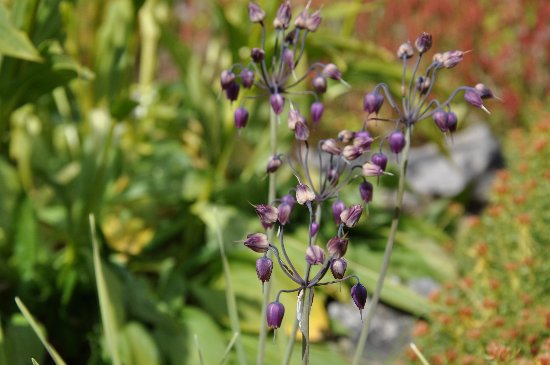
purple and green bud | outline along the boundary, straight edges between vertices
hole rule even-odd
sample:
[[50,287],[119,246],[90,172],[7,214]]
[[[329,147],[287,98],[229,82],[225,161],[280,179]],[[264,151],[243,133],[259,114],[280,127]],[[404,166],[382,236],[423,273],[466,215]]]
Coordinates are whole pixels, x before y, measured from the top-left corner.
[[278,156],[278,154],[271,157],[267,164],[266,171],[268,173],[272,173],[278,170],[278,168],[282,165],[282,161],[279,154]]
[[424,32],[419,35],[415,42],[415,46],[419,53],[421,54],[426,52],[431,48],[432,44],[432,35],[428,33]]
[[307,247],[305,256],[306,260],[310,265],[314,265],[323,264],[325,260],[325,254],[321,247],[317,245],[312,245]]
[[265,58],[265,52],[263,49],[257,48],[252,48],[251,53],[251,59],[256,63],[261,63]]
[[397,51],[397,57],[400,59],[408,59],[413,57],[414,53],[413,47],[409,41],[406,42],[400,45]]
[[248,89],[252,87],[254,83],[254,76],[255,76],[253,71],[247,68],[246,68],[241,71],[240,76],[243,87]]
[[283,305],[279,301],[273,302],[267,305],[266,309],[266,313],[267,323],[268,327],[276,329],[280,327],[284,316],[285,309]]
[[292,208],[296,202],[296,200],[293,195],[287,194],[285,195],[283,195],[282,199],[281,197],[281,202],[287,204]]
[[384,174],[384,171],[380,166],[370,162],[366,162],[368,163],[363,164],[362,169],[363,175],[366,177],[376,177],[380,176]]
[[313,87],[317,93],[322,94],[326,92],[327,88],[327,81],[325,77],[321,75],[318,75],[313,78],[312,83]]
[[324,111],[324,105],[320,102],[317,101],[311,104],[311,115],[313,124],[317,124],[321,119]]
[[345,225],[350,228],[354,228],[357,224],[360,218],[362,213],[362,209],[361,205],[351,205],[349,208],[344,210],[340,215],[341,222]]
[[309,137],[309,128],[308,128],[306,123],[302,120],[298,120],[295,125],[294,131],[295,133],[295,138],[298,140],[302,141],[306,141]]
[[493,94],[493,93],[488,87],[481,83],[479,83],[474,86],[474,87],[479,94],[482,99],[493,99],[491,98],[500,99]]
[[367,131],[358,131],[360,132],[356,132],[353,141],[353,145],[360,148],[364,151],[368,150],[374,140]]
[[294,70],[294,52],[288,48],[285,48],[282,55],[282,58],[285,63],[290,70]]
[[[311,223],[310,232],[310,236],[312,236],[312,237],[316,235],[319,229],[319,224],[317,222],[313,222]],[[323,260],[324,262],[324,259]]]
[[373,197],[373,186],[370,182],[366,181],[362,182],[359,186],[360,195],[363,201],[367,204],[372,201]]
[[279,8],[277,12],[276,16],[274,20],[273,25],[275,29],[287,29],[289,26],[292,14],[291,15],[291,10],[290,1],[285,1]]
[[362,148],[352,145],[347,145],[349,146],[345,146],[342,152],[342,154],[346,160],[351,161],[352,161],[360,157],[363,153],[364,152]]
[[384,102],[384,98],[382,94],[381,94],[376,91],[365,94],[363,102],[364,110],[364,111],[370,114],[373,113],[377,114],[381,108]]
[[481,97],[480,93],[477,89],[473,88],[469,88],[465,91],[464,96],[465,100],[472,105],[485,111],[485,112],[490,114],[489,110],[483,105],[483,101]]
[[236,128],[239,129],[246,127],[248,120],[249,115],[247,110],[243,107],[240,107],[235,110],[234,115],[234,123]]
[[352,287],[351,290],[351,296],[355,304],[358,308],[359,309],[361,314],[361,319],[362,317],[362,311],[365,307],[368,295],[366,289],[362,284],[358,283]]
[[273,268],[273,261],[270,259],[264,256],[265,257],[258,258],[256,261],[256,269],[257,275],[259,279],[263,283],[270,280]]
[[330,269],[332,274],[335,279],[341,279],[344,277],[347,267],[347,262],[345,258],[337,258],[339,259],[334,259],[331,263]]
[[227,99],[231,101],[232,102],[238,99],[239,92],[240,88],[239,84],[237,82],[233,81],[233,82],[229,84],[225,90]]
[[281,114],[284,108],[284,97],[279,93],[274,93],[276,94],[271,94],[270,99],[270,103],[274,113],[278,115]]
[[435,111],[433,115],[433,119],[438,128],[444,133],[448,131],[448,125],[447,121],[448,117],[448,113],[443,110],[439,109],[440,110]]
[[277,222],[278,218],[278,212],[277,208],[270,205],[262,204],[254,206],[256,213],[258,216],[262,225],[265,229],[272,228],[273,224]]
[[336,225],[340,225],[342,222],[340,216],[342,212],[346,209],[344,202],[340,200],[336,200],[332,205],[332,214],[334,219],[336,223]]
[[249,2],[248,7],[249,14],[249,18],[252,23],[258,23],[263,22],[263,21],[265,17],[265,12],[257,3],[253,2]]
[[301,11],[295,20],[294,24],[296,28],[301,29],[306,29],[307,27],[307,22],[309,17],[309,13],[307,9],[305,9]]
[[249,234],[244,242],[243,242],[245,246],[254,251],[259,253],[263,253],[267,252],[269,247],[269,243],[265,234],[261,233],[252,233],[254,234]]
[[335,258],[340,258],[344,256],[347,250],[347,248],[349,241],[347,238],[335,236],[328,241],[327,245],[327,249],[330,254],[331,255]]
[[335,64],[330,63],[326,65],[325,65],[322,71],[322,73],[324,76],[334,80],[340,81],[342,79],[342,75],[341,72]]
[[296,188],[296,200],[298,204],[303,205],[308,202],[311,202],[315,200],[315,194],[311,188],[304,184],[298,184]]
[[388,159],[386,155],[380,152],[376,153],[371,156],[371,163],[375,165],[379,166],[382,171],[385,171],[387,164]]
[[339,155],[342,153],[342,149],[338,144],[338,142],[334,139],[326,139],[328,140],[324,140],[321,144],[321,150],[332,155]]
[[290,215],[292,211],[292,205],[284,202],[282,202],[278,207],[278,219],[279,223],[283,226],[287,224],[289,221]]
[[447,126],[448,130],[452,133],[456,131],[457,130],[458,122],[457,116],[456,114],[452,112],[448,112],[447,115]]
[[391,133],[388,139],[391,151],[397,154],[401,152],[405,146],[406,144],[405,135],[400,131],[396,131],[392,133]]
[[228,70],[223,70],[220,77],[220,83],[221,87],[223,90],[227,90],[232,83],[234,83],[235,79],[235,74],[232,72]]

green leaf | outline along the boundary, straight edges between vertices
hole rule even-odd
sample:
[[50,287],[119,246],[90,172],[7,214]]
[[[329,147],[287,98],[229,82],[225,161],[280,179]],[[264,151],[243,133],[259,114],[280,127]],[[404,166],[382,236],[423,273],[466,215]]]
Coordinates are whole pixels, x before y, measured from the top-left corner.
[[129,322],[122,330],[120,336],[123,356],[125,359],[124,363],[138,365],[157,365],[161,364],[160,355],[153,338],[149,335],[144,327],[139,322]]
[[26,34],[15,27],[11,22],[9,18],[8,10],[3,3],[0,3],[0,55],[4,55],[31,61],[38,62],[42,60],[38,52]]
[[19,272],[23,280],[31,280],[34,276],[34,270],[37,260],[38,249],[37,225],[32,203],[28,197],[24,197],[18,207],[16,214],[15,240],[14,253],[12,257],[13,263]]

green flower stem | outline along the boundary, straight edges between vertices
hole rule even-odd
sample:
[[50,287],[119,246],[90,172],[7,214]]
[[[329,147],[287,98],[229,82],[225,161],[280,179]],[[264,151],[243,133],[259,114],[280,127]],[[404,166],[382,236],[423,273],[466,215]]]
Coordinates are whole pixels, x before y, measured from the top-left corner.
[[301,318],[302,344],[302,365],[309,365],[309,352],[310,348],[309,333],[309,322],[313,298],[313,294],[314,288],[306,288],[303,295],[303,300]]
[[375,291],[371,300],[360,336],[355,354],[353,360],[352,365],[358,365],[362,357],[366,344],[369,328],[377,305],[379,301],[381,292],[386,274],[389,266],[394,243],[400,218],[405,187],[405,181],[410,149],[412,130],[413,126],[409,125],[406,128],[406,144],[401,157],[401,163],[396,202],[394,213],[383,259],[383,264],[376,285]]
[[[261,317],[259,339],[257,358],[257,365],[263,365],[264,363],[266,339],[267,335],[267,324],[265,319],[266,315],[266,309],[270,299],[271,287],[272,279],[265,284],[262,301]],[[270,107],[270,140],[271,154],[272,156],[277,154],[277,129],[279,121],[278,115],[274,113],[273,109]],[[275,173],[269,173],[268,198],[268,204],[271,204],[276,198],[276,182]],[[267,231],[268,242],[273,242],[275,232],[273,227]],[[269,251],[267,256],[271,258],[272,254]]]

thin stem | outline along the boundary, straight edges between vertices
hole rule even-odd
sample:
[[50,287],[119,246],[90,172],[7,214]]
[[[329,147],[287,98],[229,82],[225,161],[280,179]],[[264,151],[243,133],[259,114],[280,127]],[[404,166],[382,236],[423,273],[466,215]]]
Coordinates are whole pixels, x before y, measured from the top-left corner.
[[406,144],[403,152],[400,171],[395,209],[394,212],[390,232],[388,237],[381,270],[376,285],[375,292],[374,292],[360,336],[358,344],[353,360],[352,365],[358,365],[363,354],[367,339],[369,328],[376,308],[379,300],[384,281],[389,265],[401,213],[405,186],[405,181],[407,168],[409,157],[413,125],[406,125]]
[[289,257],[284,246],[284,229],[285,228],[281,227],[279,235],[280,237],[280,243],[282,251],[290,267],[293,272],[293,276],[301,282],[303,282],[303,280],[296,269],[293,265],[292,262]]
[[[266,283],[264,292],[263,292],[259,340],[257,358],[257,365],[263,365],[264,363],[266,339],[268,330],[266,322],[264,319],[266,316],[266,308],[269,301],[271,291],[272,279]],[[277,152],[277,135],[278,117],[270,107],[270,138],[271,156],[275,155]],[[269,173],[268,202],[273,202],[276,197],[276,180],[275,173]],[[274,228],[270,228],[267,233],[268,241],[273,243],[274,232]]]
[[311,309],[313,298],[313,288],[307,287],[305,291],[303,298],[304,302],[303,302],[301,319],[302,341],[302,365],[309,365],[309,350],[310,346],[309,335],[309,321]]

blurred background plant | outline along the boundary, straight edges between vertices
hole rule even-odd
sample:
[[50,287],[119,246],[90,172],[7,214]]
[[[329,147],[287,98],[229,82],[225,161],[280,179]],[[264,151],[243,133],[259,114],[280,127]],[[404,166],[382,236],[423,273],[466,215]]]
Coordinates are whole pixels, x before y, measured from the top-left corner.
[[[112,355],[102,334],[88,214],[95,214],[104,270],[122,362],[134,364],[198,364],[200,350],[206,364],[219,363],[233,335],[225,293],[228,281],[232,282],[242,334],[239,338],[251,364],[255,356],[262,287],[253,273],[255,256],[234,243],[258,225],[249,203],[261,202],[266,195],[265,164],[269,156],[266,124],[268,106],[251,109],[248,129],[238,137],[233,125],[233,108],[221,99],[218,78],[222,69],[246,58],[261,34],[247,24],[247,1],[107,0],[1,0],[0,5],[0,341],[0,364],[28,364],[32,355],[41,365],[50,363],[37,337],[18,311],[13,297],[19,296],[43,327],[49,340],[67,363],[108,364]],[[495,117],[495,125],[528,126],[532,106],[524,100],[546,97],[548,70],[538,64],[540,58],[529,57],[528,48],[544,54],[545,29],[537,20],[546,8],[543,2],[514,2],[516,8],[529,10],[512,12],[508,7],[481,1],[479,31],[463,28],[471,18],[448,10],[428,19],[417,14],[432,14],[429,5],[415,6],[415,15],[400,16],[379,29],[375,19],[409,8],[383,1],[339,1],[314,4],[323,8],[323,25],[311,40],[305,58],[335,62],[354,89],[335,84],[324,97],[324,120],[314,134],[333,134],[342,129],[356,130],[360,125],[362,93],[381,79],[397,90],[401,75],[393,50],[405,39],[414,39],[420,31],[430,31],[436,39],[473,49],[471,65],[464,65],[455,77],[494,81],[507,109],[515,99],[503,91],[508,84],[519,97],[514,119]],[[442,282],[454,280],[456,261],[442,248],[453,239],[465,194],[427,205],[403,217],[389,274],[395,278],[382,293],[383,302],[429,320],[433,305],[398,282],[429,275]],[[371,291],[377,277],[391,215],[380,199],[370,209],[370,219],[353,233],[349,265]],[[313,309],[311,362],[342,362],[346,356],[330,339],[348,334],[341,324],[329,318],[324,304],[337,300],[350,302],[347,290],[326,290],[315,297],[319,306]],[[285,332],[280,330],[276,342],[267,346],[266,363],[278,363]],[[231,274],[224,276],[216,229],[220,228]],[[282,148],[291,149],[292,136],[281,131]],[[272,15],[280,2],[268,0],[261,5]],[[295,231],[294,254],[300,255],[299,240],[308,234]],[[282,192],[294,184],[290,176],[280,176]],[[379,190],[392,190],[394,182],[385,178]],[[532,236],[534,248],[544,242],[542,236]],[[547,185],[539,184],[536,191],[548,191]],[[491,62],[478,62],[481,57],[491,56]],[[525,37],[518,43],[515,28]],[[484,73],[464,76],[471,69]],[[340,197],[349,204],[356,197]],[[533,213],[531,222],[543,222]],[[533,293],[533,303],[543,305]],[[233,350],[228,362],[236,362]],[[439,343],[434,339],[424,350]],[[542,206],[544,198],[532,201]],[[426,141],[433,136],[423,131]],[[511,60],[503,62],[501,52]]]

